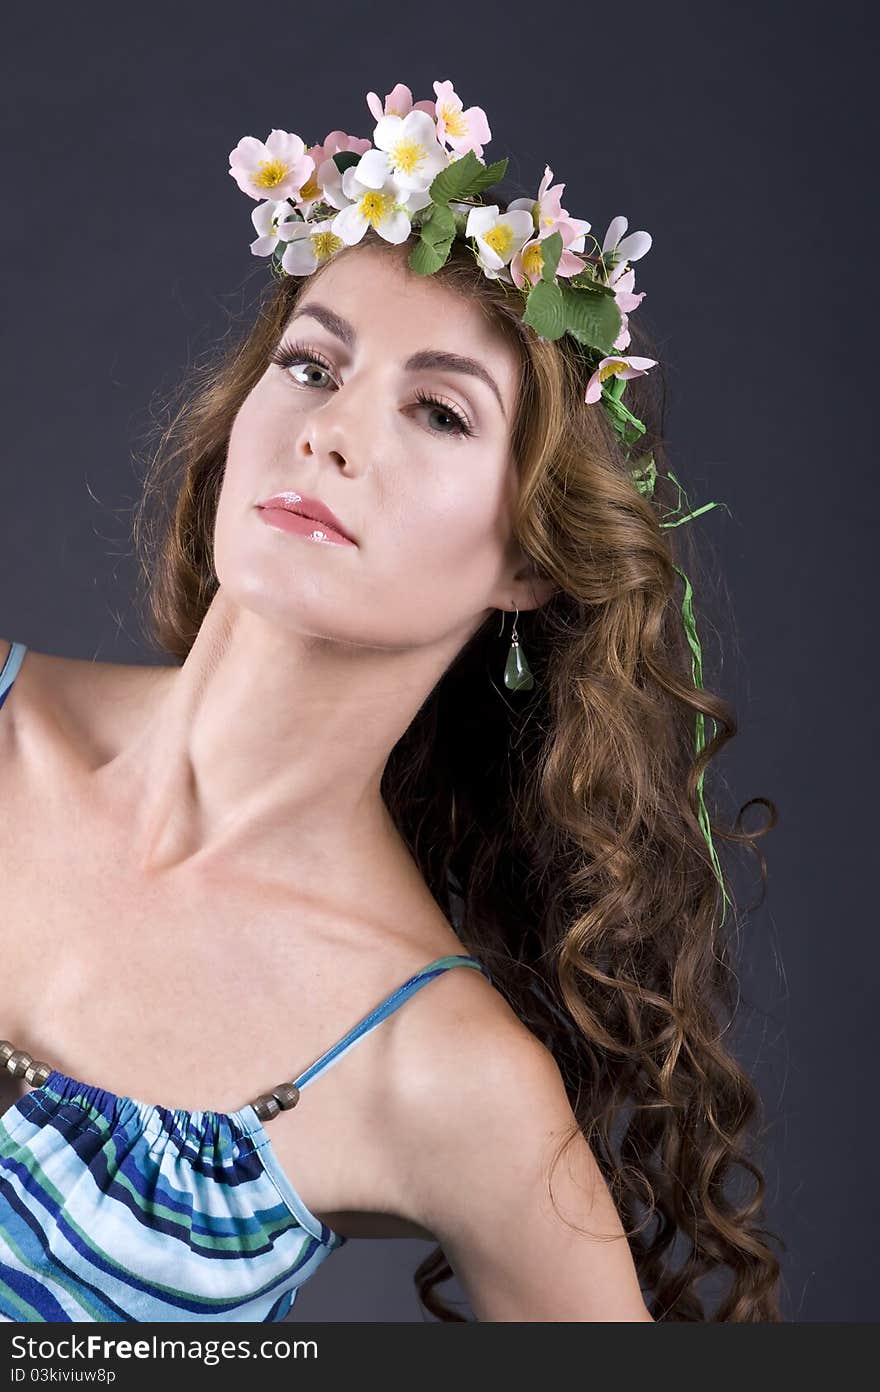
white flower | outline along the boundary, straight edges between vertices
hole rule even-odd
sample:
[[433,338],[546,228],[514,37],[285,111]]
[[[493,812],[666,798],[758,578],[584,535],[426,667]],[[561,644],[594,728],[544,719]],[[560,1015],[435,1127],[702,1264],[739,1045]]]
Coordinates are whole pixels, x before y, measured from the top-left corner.
[[449,164],[449,156],[438,140],[435,120],[426,111],[412,110],[407,116],[385,115],[377,122],[373,135],[374,148],[363,154],[357,167],[360,182],[369,188],[380,189],[392,178],[403,191],[425,191],[438,173]]
[[[273,253],[279,239],[286,240],[289,234],[282,230],[284,220],[295,216],[294,209],[287,200],[268,200],[260,204],[252,210],[251,217],[255,229],[259,235],[250,245],[250,249],[255,256],[268,256]],[[293,222],[293,226],[302,225]]]
[[343,248],[344,242],[332,229],[333,219],[324,219],[314,223],[298,222],[290,225],[292,229],[287,241],[288,245],[281,258],[282,269],[288,274],[294,276],[306,276],[312,274],[320,264]]
[[[644,256],[652,246],[652,238],[649,233],[642,231],[633,232],[627,236],[622,235],[627,231],[628,221],[623,215],[617,215],[609,224],[602,246],[602,258],[616,265],[622,261],[632,262]],[[606,257],[606,253],[610,253],[610,257]]]
[[499,215],[499,205],[471,207],[465,230],[466,236],[476,240],[478,248],[478,260],[488,278],[505,278],[504,269],[533,233],[534,225],[531,213],[522,209],[510,211]]
[[[323,201],[340,210],[348,206],[351,200],[344,195],[342,184],[343,176],[334,160],[330,158],[321,164],[317,172],[317,177],[323,191]],[[359,166],[349,166],[353,168],[359,168]]]
[[331,231],[347,245],[353,245],[362,239],[368,226],[372,226],[381,237],[390,243],[402,243],[411,233],[411,214],[432,202],[427,191],[415,191],[408,194],[400,188],[394,179],[389,178],[378,188],[366,185],[358,178],[365,154],[359,164],[346,170],[342,179],[342,192],[350,202],[331,221]]

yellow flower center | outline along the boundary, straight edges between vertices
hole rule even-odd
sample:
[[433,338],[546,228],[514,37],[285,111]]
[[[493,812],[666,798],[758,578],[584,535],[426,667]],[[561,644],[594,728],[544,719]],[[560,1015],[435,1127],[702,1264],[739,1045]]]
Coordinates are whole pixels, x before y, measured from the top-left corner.
[[453,137],[465,136],[467,132],[467,125],[464,118],[463,112],[450,105],[441,105],[438,115],[441,117],[447,134]]
[[394,145],[389,153],[390,160],[395,169],[405,174],[412,174],[424,160],[425,150],[417,141],[410,139],[402,139]]
[[288,174],[288,167],[283,160],[276,158],[260,161],[258,168],[258,172],[254,174],[254,183],[261,188],[272,189],[281,184]]
[[299,192],[299,197],[301,201],[309,201],[318,198],[321,191],[317,181],[316,173],[313,171]]
[[539,244],[535,243],[525,249],[522,256],[523,266],[526,273],[529,277],[538,276],[542,273],[543,267],[543,255]]
[[626,365],[620,360],[613,360],[605,364],[599,369],[599,381],[601,385],[609,377],[617,375]]
[[332,255],[343,246],[342,239],[335,235],[331,230],[328,229],[311,235],[311,243],[318,262],[322,262]]
[[371,191],[363,195],[360,201],[360,209],[365,219],[374,227],[391,215],[394,209],[394,201],[393,196],[384,194],[380,191]]
[[513,240],[513,232],[508,224],[499,223],[484,235],[483,239],[492,250],[504,260],[507,259]]

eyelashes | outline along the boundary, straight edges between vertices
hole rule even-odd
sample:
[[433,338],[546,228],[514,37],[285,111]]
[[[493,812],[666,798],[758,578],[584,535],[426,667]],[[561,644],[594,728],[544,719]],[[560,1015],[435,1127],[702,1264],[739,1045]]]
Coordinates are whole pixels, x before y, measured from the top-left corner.
[[[417,389],[415,393],[416,400],[421,404],[431,406],[455,420],[456,426],[454,433],[459,433],[462,437],[471,436],[473,432],[463,415],[454,407],[433,396],[421,389]],[[438,431],[437,434],[447,434],[447,431]]]
[[[271,363],[285,369],[297,364],[308,363],[316,364],[327,372],[332,373],[333,367],[319,351],[304,343],[295,342],[276,349],[269,359]],[[415,394],[416,400],[420,405],[430,406],[453,419],[454,423],[454,430],[439,430],[429,426],[433,434],[458,436],[462,438],[472,436],[474,432],[465,416],[457,407],[418,388]]]

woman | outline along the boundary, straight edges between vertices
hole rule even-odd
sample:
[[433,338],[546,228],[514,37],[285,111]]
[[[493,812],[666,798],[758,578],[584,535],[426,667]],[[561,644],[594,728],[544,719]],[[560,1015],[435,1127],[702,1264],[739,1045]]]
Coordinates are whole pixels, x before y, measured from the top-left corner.
[[[703,711],[721,726],[702,763],[735,733],[730,707],[694,684],[674,590],[673,540],[633,484],[610,426],[583,402],[583,367],[572,347],[533,334],[508,286],[486,277],[460,241],[435,276],[415,275],[402,247],[370,235],[330,257],[310,278],[277,281],[252,328],[203,379],[162,440],[138,523],[155,640],[180,666],[131,667],[75,662],[29,651],[0,696],[6,924],[0,1005],[9,1077],[0,1134],[0,1228],[6,1241],[0,1307],[6,1319],[280,1319],[323,1256],[350,1237],[416,1235],[439,1243],[415,1275],[427,1309],[456,1320],[433,1287],[454,1270],[479,1320],[777,1320],[778,1264],[759,1225],[763,1180],[744,1143],[758,1094],[721,1042],[730,971],[717,920],[718,887],[694,801],[693,715]],[[535,686],[505,688],[512,619]],[[36,1242],[25,1169],[56,1195]],[[717,1313],[708,1314],[696,1287],[714,1269],[732,1277]],[[756,1190],[736,1203],[721,1192],[737,1164],[753,1175]],[[647,384],[632,382],[652,439],[660,445]],[[684,1263],[669,1260],[676,1237],[685,1241]]]

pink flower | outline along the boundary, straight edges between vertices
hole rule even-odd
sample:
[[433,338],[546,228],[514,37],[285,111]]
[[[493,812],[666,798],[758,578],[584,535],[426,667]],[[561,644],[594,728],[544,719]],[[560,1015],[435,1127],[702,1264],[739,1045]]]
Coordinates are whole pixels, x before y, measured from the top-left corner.
[[483,145],[491,140],[491,133],[485,113],[482,108],[474,106],[464,110],[462,102],[456,93],[450,80],[441,82],[435,81],[433,85],[437,99],[435,104],[438,140],[447,144],[459,158],[471,150],[480,159],[483,154]]
[[563,248],[556,272],[557,276],[571,277],[582,270],[586,262],[574,253],[584,250],[586,232],[590,231],[590,222],[571,217],[561,204],[561,197],[565,187],[564,182],[551,186],[552,172],[549,166],[545,166],[545,171],[539,188],[537,200],[525,198],[513,200],[508,206],[508,210],[523,209],[531,212],[538,235],[529,241],[512,261],[510,269],[513,280],[521,289],[527,280],[533,285],[541,278],[543,263],[540,242],[557,230],[562,238]]
[[613,345],[614,349],[623,352],[629,345],[628,315],[641,301],[645,293],[633,294],[635,274],[629,263],[643,257],[652,246],[652,238],[646,231],[638,231],[625,236],[628,225],[626,217],[618,215],[610,222],[604,238],[601,251],[602,264],[606,267],[605,283],[615,290],[615,300],[621,313],[621,330]]
[[634,294],[635,270],[622,260],[610,273],[607,278],[607,284],[614,289],[616,303],[621,314],[621,330],[613,345],[615,350],[622,352],[629,346],[630,338],[628,327],[628,314],[635,309],[644,297],[645,292]]
[[590,223],[572,219],[566,210],[561,205],[561,197],[566,185],[562,182],[551,186],[552,172],[549,165],[545,165],[545,171],[539,188],[537,202],[537,223],[539,231],[543,228],[552,230],[559,221],[569,221],[577,225],[583,234],[590,230]]
[[638,356],[627,357],[619,356],[608,357],[602,359],[588,382],[584,399],[588,405],[600,400],[603,382],[614,375],[626,379],[643,375],[656,364],[656,360]]
[[229,172],[243,192],[260,201],[270,199],[277,201],[286,197],[295,197],[314,171],[314,162],[305,152],[305,145],[299,136],[274,128],[265,144],[252,136],[243,137],[229,156],[230,166]]
[[375,92],[369,92],[366,97],[368,108],[377,122],[385,115],[397,115],[403,117],[413,110],[425,111],[434,118],[435,112],[435,105],[433,101],[425,100],[413,103],[411,90],[405,84],[398,83],[385,98],[384,106]]
[[608,275],[606,283],[615,290],[615,299],[621,311],[628,313],[635,309],[644,297],[645,291],[638,294],[634,293],[635,270],[624,262],[620,262]]

